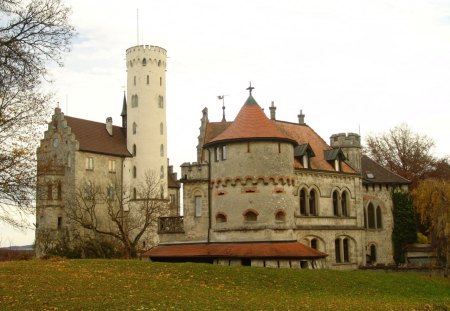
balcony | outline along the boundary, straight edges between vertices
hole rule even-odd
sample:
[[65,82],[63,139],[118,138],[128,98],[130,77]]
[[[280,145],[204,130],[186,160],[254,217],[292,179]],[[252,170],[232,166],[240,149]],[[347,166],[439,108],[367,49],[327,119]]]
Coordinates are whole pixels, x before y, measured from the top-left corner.
[[178,216],[176,217],[160,217],[159,220],[158,229],[158,233],[162,234],[179,233],[184,233],[183,216]]

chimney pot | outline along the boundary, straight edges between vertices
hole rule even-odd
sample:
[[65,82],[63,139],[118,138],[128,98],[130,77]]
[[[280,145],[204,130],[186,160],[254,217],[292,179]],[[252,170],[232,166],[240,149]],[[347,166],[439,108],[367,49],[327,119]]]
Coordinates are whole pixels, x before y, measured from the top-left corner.
[[113,134],[113,128],[112,121],[112,117],[108,117],[106,120],[106,129],[109,135],[112,136]]

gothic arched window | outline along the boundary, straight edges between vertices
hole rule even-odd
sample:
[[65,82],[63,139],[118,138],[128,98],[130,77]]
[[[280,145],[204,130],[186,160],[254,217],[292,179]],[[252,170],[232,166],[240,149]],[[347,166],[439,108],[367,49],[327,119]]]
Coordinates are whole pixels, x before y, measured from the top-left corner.
[[368,207],[367,208],[368,227],[370,229],[374,229],[376,228],[375,219],[375,212],[374,207],[372,203],[369,203]]
[[305,189],[301,189],[300,194],[300,214],[302,215],[306,215],[306,191]]
[[333,208],[333,212],[334,216],[339,216],[339,212],[338,199],[338,192],[336,191],[334,191],[332,196]]
[[317,215],[317,204],[316,191],[313,189],[312,189],[309,194],[309,205],[310,215]]
[[342,194],[341,198],[341,202],[342,214],[344,216],[349,216],[348,209],[348,198],[347,193],[345,190]]
[[378,228],[382,228],[382,212],[380,206],[378,206],[376,210],[376,227]]

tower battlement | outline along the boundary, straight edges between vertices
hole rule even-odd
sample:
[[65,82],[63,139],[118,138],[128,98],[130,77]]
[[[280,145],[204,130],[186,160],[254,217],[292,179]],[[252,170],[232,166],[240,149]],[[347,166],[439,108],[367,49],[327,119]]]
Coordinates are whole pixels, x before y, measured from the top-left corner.
[[330,138],[330,145],[333,147],[344,147],[342,148],[349,147],[361,147],[361,142],[360,135],[353,133],[349,132],[351,133],[343,133],[333,134]]
[[167,55],[167,51],[165,49],[158,46],[148,45],[139,45],[128,48],[126,51],[126,55],[128,55],[136,52],[137,53],[156,52],[161,53],[165,55]]

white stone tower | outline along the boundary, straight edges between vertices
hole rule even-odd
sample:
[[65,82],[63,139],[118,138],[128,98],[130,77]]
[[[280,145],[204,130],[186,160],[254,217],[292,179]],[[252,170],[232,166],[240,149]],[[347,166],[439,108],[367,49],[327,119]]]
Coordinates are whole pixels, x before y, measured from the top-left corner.
[[157,177],[161,178],[161,197],[168,197],[167,180],[167,144],[166,121],[166,50],[158,46],[144,45],[137,45],[126,50],[127,81],[127,109],[126,114],[127,122],[127,149],[134,155],[126,164],[125,172],[129,173],[124,176],[125,182],[133,187],[142,181],[147,171],[153,172]]

